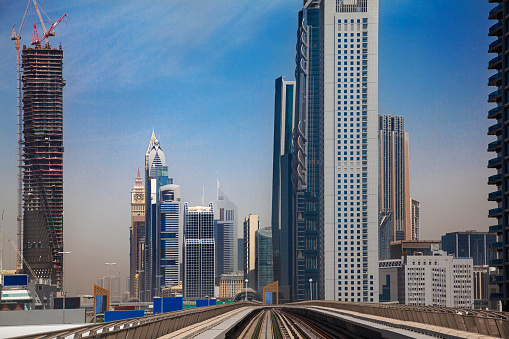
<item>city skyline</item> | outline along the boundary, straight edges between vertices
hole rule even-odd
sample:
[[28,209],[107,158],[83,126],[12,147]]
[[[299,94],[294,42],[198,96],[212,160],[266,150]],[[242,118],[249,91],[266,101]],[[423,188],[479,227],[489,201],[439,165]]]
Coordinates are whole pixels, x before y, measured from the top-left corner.
[[[182,8],[166,9],[154,18],[148,15],[126,32],[103,16],[84,39],[75,32],[100,11],[79,3],[66,6],[49,1],[41,4],[53,19],[61,12],[70,14],[67,23],[62,22],[52,44],[62,43],[65,50],[64,77],[68,83],[64,91],[65,203],[65,249],[74,252],[66,258],[66,284],[82,290],[90,289],[95,280],[106,273],[103,262],[117,260],[124,277],[128,273],[129,198],[133,172],[144,164],[139,160],[154,124],[166,154],[181,160],[169,165],[170,176],[182,185],[182,200],[196,206],[201,199],[202,184],[206,185],[206,201],[214,201],[215,169],[219,169],[222,185],[239,207],[239,215],[260,214],[262,228],[270,225],[271,152],[273,101],[273,79],[281,75],[290,80],[294,71],[296,18],[301,1],[229,5],[233,11],[206,36],[228,40],[233,37],[227,24],[250,28],[248,37],[233,35],[236,39],[202,68],[192,65],[203,60],[195,55],[212,49],[199,34],[204,27],[199,23],[182,25],[189,37],[198,37],[189,49],[181,42],[176,47],[177,55],[183,48],[193,57],[179,72],[164,75],[170,82],[181,76],[177,82],[186,90],[170,87],[167,80],[162,82],[168,93],[153,85],[144,90],[140,89],[158,78],[153,69],[146,78],[142,69],[122,57],[120,70],[111,70],[119,88],[99,73],[109,69],[89,70],[106,59],[113,68],[114,48],[105,44],[103,52],[96,61],[79,64],[92,56],[78,45],[96,39],[105,27],[134,44],[127,52],[144,54],[143,47],[131,31],[156,20],[145,35],[150,36],[167,28],[161,16],[171,17],[197,5],[181,4]],[[489,89],[484,84],[490,73],[485,69],[489,58],[486,49],[490,40],[486,33],[490,24],[485,17],[490,8],[489,4],[471,2],[463,8],[465,2],[412,4],[401,1],[380,5],[380,113],[404,115],[407,129],[411,134],[411,196],[423,203],[421,239],[438,239],[442,232],[469,229],[486,230],[490,224],[486,216],[491,205],[486,200],[488,192],[486,162],[489,156],[485,150],[487,142],[486,99]],[[0,209],[6,209],[6,226],[4,268],[11,268],[16,256],[6,239],[15,239],[15,54],[13,42],[9,40],[9,27],[22,16],[24,4],[0,4],[1,22],[0,47],[7,59],[0,69],[0,100],[2,107],[0,134],[2,165]],[[435,35],[430,44],[428,20],[435,15],[433,30],[453,29],[452,23],[445,23],[446,15],[437,11],[435,5],[443,11],[456,10],[468,40],[459,36],[457,42]],[[129,2],[119,14],[132,19],[142,7]],[[79,276],[88,276],[83,257],[98,263],[89,268],[97,273],[85,284]],[[432,57],[438,46],[446,48],[445,54],[452,52],[454,62]],[[194,152],[202,152],[204,163],[210,163],[209,170],[194,171],[202,163],[195,160]],[[88,210],[98,211],[103,224],[93,225]],[[153,47],[148,52],[160,67],[165,61]],[[24,28],[22,44],[29,44],[31,30],[29,25]],[[255,168],[221,165],[249,162],[257,164]],[[439,202],[457,196],[463,196],[444,208]],[[449,216],[450,208],[463,208],[464,215]],[[203,18],[212,5],[207,5],[197,13]],[[112,235],[118,238],[118,246],[107,244]],[[238,71],[245,63],[250,67],[239,77]],[[153,13],[158,7],[149,5],[144,13]],[[449,89],[451,78],[462,84]],[[262,57],[248,57],[254,51],[262,51]],[[470,51],[474,58],[458,63]],[[113,8],[109,5],[98,6],[106,13]],[[175,102],[174,111],[166,106],[166,102]],[[197,92],[204,96],[192,105]],[[212,145],[216,146],[213,153],[203,152]],[[131,96],[136,93],[143,99],[138,101]],[[450,77],[442,76],[447,71],[454,71]],[[465,103],[459,103],[452,98],[463,98]],[[248,79],[252,82],[234,89]],[[193,177],[200,177],[202,182],[193,182]],[[147,62],[148,56],[140,56],[141,61]],[[140,123],[140,116],[151,117]],[[227,123],[231,132],[223,133]],[[29,16],[27,23],[38,22]],[[453,46],[439,46],[446,41]],[[223,66],[222,57],[230,62]],[[468,72],[482,68],[484,72]],[[246,190],[255,193],[246,197]],[[86,80],[78,84],[81,76]]]

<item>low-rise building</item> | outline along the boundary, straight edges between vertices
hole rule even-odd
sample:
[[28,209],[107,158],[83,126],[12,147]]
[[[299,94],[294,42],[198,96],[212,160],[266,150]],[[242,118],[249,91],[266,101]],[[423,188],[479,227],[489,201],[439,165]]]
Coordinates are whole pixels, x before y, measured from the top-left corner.
[[244,280],[244,275],[242,271],[235,272],[226,274],[222,274],[220,278],[220,285],[219,298],[226,299],[232,299],[237,293],[241,292],[244,287],[245,289]]

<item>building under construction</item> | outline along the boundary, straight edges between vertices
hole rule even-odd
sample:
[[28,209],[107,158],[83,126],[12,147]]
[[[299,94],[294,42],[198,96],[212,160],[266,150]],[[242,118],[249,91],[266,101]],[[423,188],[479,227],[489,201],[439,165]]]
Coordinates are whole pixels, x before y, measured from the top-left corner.
[[23,140],[22,144],[23,156],[23,256],[32,269],[39,278],[50,279],[52,283],[61,286],[63,258],[61,253],[63,248],[63,90],[65,83],[62,73],[63,67],[63,51],[61,46],[57,49],[52,48],[47,41],[44,47],[37,43],[33,48],[22,47],[23,117]]

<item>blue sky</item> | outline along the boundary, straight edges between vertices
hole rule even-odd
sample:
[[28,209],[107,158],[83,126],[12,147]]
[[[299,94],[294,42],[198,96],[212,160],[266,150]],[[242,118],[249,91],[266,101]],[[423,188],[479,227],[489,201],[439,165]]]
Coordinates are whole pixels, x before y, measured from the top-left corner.
[[[128,273],[128,232],[130,221],[130,193],[138,167],[142,168],[144,156],[153,127],[161,142],[171,177],[182,186],[183,199],[191,204],[200,204],[203,184],[206,202],[215,200],[215,178],[218,169],[222,189],[238,205],[241,218],[250,213],[260,214],[262,226],[269,226],[270,218],[273,125],[274,79],[282,75],[293,81],[297,17],[302,1],[61,1],[39,0],[39,4],[53,21],[66,12],[69,17],[60,23],[50,41],[54,47],[61,42],[64,50],[64,113],[65,249],[72,252],[66,260],[66,281],[71,290],[91,291],[92,284],[109,271],[103,262],[118,262],[116,269],[123,279]],[[485,200],[490,189],[486,184],[488,174],[486,145],[491,139],[486,135],[488,103],[488,44],[494,39],[486,36],[490,23],[486,18],[492,6],[485,1],[473,0],[426,1],[380,0],[379,75],[379,113],[404,115],[406,129],[410,134],[411,196],[421,202],[422,238],[437,239],[447,231],[472,229],[485,230],[491,223],[486,216],[491,205]],[[16,68],[14,43],[10,39],[11,26],[21,20],[27,2],[0,0],[0,127],[0,209],[6,209],[4,267],[13,267],[15,256],[6,239],[15,239],[16,189]],[[32,5],[22,33],[22,43],[30,44],[33,23],[40,24]]]

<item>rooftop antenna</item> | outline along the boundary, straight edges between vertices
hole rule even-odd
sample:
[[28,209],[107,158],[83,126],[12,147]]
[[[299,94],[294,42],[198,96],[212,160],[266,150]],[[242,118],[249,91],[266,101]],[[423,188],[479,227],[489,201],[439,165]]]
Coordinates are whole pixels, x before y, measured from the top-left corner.
[[206,206],[204,204],[204,185],[203,185],[202,200],[202,206]]

